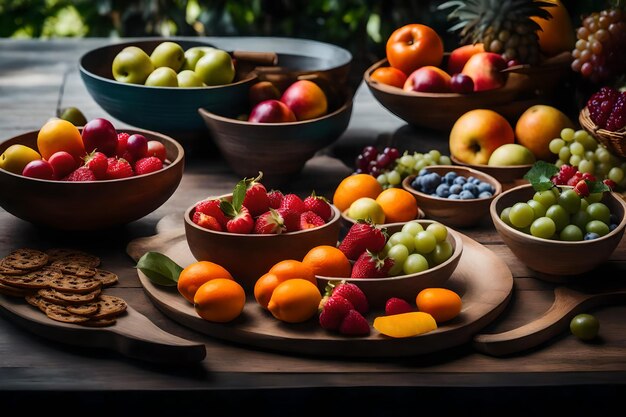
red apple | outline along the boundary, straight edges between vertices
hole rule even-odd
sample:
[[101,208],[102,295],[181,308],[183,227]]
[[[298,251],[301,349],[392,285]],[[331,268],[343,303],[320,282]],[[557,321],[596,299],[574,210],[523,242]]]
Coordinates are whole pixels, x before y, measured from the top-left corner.
[[47,161],[52,166],[55,178],[62,178],[64,177],[76,169],[79,165],[73,156],[69,153],[65,151],[57,151],[49,157]]
[[108,156],[115,156],[118,142],[117,137],[117,133],[112,123],[105,119],[101,118],[91,119],[83,128],[82,137],[86,153],[89,153],[96,149]]
[[476,44],[464,45],[453,50],[450,54],[448,58],[447,66],[447,70],[449,74],[453,74],[460,73],[470,57],[480,52],[485,52],[484,47],[482,43],[478,43]]
[[290,85],[281,96],[280,101],[287,105],[294,114],[297,120],[307,120],[317,118],[326,114],[328,109],[328,103],[326,95],[322,89],[318,85],[311,81],[307,80],[299,80]]
[[146,137],[140,134],[134,134],[129,136],[126,142],[126,150],[132,157],[134,161],[146,157],[148,149],[147,145],[148,141]]
[[462,73],[458,73],[453,75],[452,76],[450,82],[451,90],[456,93],[465,94],[473,92],[474,88],[474,84],[472,78]]
[[146,156],[155,156],[163,162],[165,162],[167,156],[166,153],[166,149],[164,144],[156,140],[149,140],[147,144],[147,149]]
[[508,77],[508,73],[502,71],[507,68],[507,63],[500,54],[488,52],[481,52],[471,56],[463,68],[462,73],[469,76],[474,82],[474,91],[482,91],[494,89],[504,86]]
[[41,159],[37,160],[33,160],[26,164],[22,172],[22,175],[27,177],[47,180],[51,180],[55,179],[53,167],[48,161]]
[[404,91],[411,91],[435,93],[443,93],[450,92],[450,75],[436,66],[423,66],[411,73],[408,77],[403,87]]
[[260,123],[272,123],[293,122],[297,121],[296,117],[290,108],[284,103],[278,100],[265,100],[255,106],[252,110],[248,119],[249,122]]
[[259,103],[263,101],[273,99],[277,100],[280,99],[280,92],[276,86],[270,81],[261,81],[252,85],[249,90],[249,98],[250,106],[253,107]]

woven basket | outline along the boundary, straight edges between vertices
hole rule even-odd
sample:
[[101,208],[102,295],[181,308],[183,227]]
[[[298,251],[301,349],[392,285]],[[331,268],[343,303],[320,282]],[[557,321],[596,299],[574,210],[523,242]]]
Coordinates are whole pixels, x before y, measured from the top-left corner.
[[611,131],[600,128],[591,120],[588,108],[586,107],[579,112],[579,122],[582,128],[594,137],[597,141],[603,145],[612,153],[623,158],[626,157],[626,126],[617,131]]

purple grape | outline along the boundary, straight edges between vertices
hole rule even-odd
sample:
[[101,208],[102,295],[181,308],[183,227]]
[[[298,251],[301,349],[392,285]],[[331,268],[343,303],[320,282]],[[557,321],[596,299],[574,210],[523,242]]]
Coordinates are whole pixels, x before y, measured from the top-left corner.
[[148,151],[147,144],[148,141],[146,137],[140,134],[134,134],[128,137],[127,142],[126,148],[129,153],[136,159],[142,158],[146,156]]
[[383,153],[378,155],[377,160],[378,167],[383,168],[387,167],[392,161],[388,154]]
[[355,163],[356,167],[362,171],[366,171],[369,165],[369,161],[361,154],[357,156]]

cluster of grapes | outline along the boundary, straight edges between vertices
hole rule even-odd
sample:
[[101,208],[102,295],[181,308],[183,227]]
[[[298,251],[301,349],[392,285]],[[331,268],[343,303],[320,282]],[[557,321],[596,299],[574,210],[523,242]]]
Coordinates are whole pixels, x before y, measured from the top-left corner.
[[626,125],[626,92],[621,92],[610,87],[605,86],[591,96],[587,103],[591,120],[599,127],[611,131],[617,131]]
[[623,73],[626,69],[626,55],[624,51],[626,47],[626,13],[617,9],[608,9],[593,13],[583,19],[582,26],[577,29],[577,40],[575,48],[572,52],[573,60],[571,66],[572,70],[595,83],[606,81]]
[[355,165],[357,174],[365,173],[376,177],[383,173],[391,168],[400,155],[399,150],[394,147],[385,147],[382,152],[379,152],[377,148],[373,146],[366,146],[356,158]]
[[579,130],[575,131],[570,128],[566,128],[561,131],[560,137],[552,140],[549,145],[550,151],[559,156],[555,164],[559,168],[564,165],[569,165],[576,168],[582,174],[586,173],[591,174],[596,178],[602,180],[609,179],[616,184],[615,190],[626,190],[626,162],[613,154],[606,148],[598,144],[596,140],[584,130]]
[[440,151],[436,150],[431,150],[425,153],[413,152],[412,154],[406,152],[396,160],[395,165],[392,169],[377,176],[378,182],[385,188],[389,188],[399,186],[404,179],[410,175],[418,175],[420,171],[428,166],[435,165],[452,165],[450,157],[446,155],[442,155]]

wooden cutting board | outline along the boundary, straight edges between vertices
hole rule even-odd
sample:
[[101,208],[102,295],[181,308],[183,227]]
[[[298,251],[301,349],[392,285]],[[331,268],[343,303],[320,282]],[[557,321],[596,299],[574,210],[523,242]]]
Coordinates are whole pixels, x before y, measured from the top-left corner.
[[[396,357],[423,354],[441,350],[469,342],[475,334],[495,319],[504,310],[512,294],[513,280],[511,272],[506,264],[487,248],[466,236],[461,234],[464,246],[463,254],[458,266],[446,286],[458,292],[462,296],[463,308],[459,316],[436,330],[416,337],[395,339],[382,335],[372,328],[372,333],[367,337],[347,337],[326,331],[314,320],[305,323],[293,324],[284,323],[275,319],[257,304],[252,294],[248,294],[248,300],[240,317],[230,323],[224,324],[208,322],[198,316],[191,305],[177,291],[176,287],[167,287],[154,284],[138,269],[139,279],[149,297],[161,311],[175,321],[204,334],[217,338],[261,348],[285,352],[325,356],[374,357]],[[157,225],[157,235],[132,241],[127,248],[128,254],[136,261],[148,251],[160,252],[168,256],[183,267],[195,261],[187,244],[183,227],[176,218],[166,217]],[[372,311],[367,318],[371,324],[376,315],[381,315],[383,311]]]

